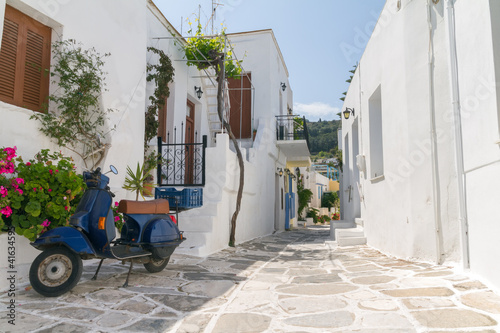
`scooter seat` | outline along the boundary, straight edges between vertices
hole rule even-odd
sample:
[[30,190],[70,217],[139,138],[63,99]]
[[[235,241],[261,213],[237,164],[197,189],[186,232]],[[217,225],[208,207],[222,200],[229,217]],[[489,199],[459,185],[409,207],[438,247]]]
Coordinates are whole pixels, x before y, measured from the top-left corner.
[[144,201],[120,200],[118,208],[118,212],[128,214],[168,214],[170,211],[169,204],[168,200],[164,199],[154,199],[156,200]]

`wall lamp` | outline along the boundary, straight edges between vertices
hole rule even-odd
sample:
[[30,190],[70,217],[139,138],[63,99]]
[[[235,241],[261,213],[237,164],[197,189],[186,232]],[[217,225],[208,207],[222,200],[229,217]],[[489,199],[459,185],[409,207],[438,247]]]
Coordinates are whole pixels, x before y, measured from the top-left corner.
[[284,176],[283,175],[283,169],[278,167],[277,170],[280,177]]
[[200,99],[201,99],[203,92],[201,88],[201,87],[194,86],[195,92],[199,100]]
[[349,119],[351,112],[353,117],[355,116],[355,109],[353,108],[346,108],[343,112],[344,117],[346,120]]
[[287,87],[285,83],[283,82],[280,83],[280,84],[282,91],[285,91]]

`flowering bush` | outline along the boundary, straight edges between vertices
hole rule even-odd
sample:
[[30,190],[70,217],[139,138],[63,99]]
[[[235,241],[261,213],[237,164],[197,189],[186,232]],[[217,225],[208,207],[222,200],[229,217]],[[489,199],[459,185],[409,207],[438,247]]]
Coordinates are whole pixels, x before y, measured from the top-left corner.
[[116,227],[120,232],[124,224],[123,216],[122,214],[118,212],[118,209],[119,203],[117,202],[116,201],[112,207],[114,218],[114,222]]
[[42,150],[34,159],[24,163],[22,158],[16,156],[16,147],[0,149],[0,227],[3,231],[10,226],[14,227],[17,234],[24,236],[32,241],[44,231],[60,226],[68,225],[69,217],[73,214],[85,188],[83,178],[74,172],[75,167],[71,159],[57,152],[50,154],[48,149]]
[[332,220],[340,220],[340,216],[339,213],[333,213],[332,216]]

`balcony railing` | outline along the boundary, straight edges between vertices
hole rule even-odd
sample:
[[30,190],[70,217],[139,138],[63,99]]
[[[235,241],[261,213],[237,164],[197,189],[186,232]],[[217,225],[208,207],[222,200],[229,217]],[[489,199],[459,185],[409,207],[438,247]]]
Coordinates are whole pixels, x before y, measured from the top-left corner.
[[276,129],[277,141],[305,140],[308,148],[310,150],[309,136],[305,117],[301,117],[296,115],[281,115],[276,117]]
[[157,176],[158,186],[205,186],[205,153],[207,145],[207,136],[204,135],[201,143],[163,143],[162,138],[158,136],[158,146],[159,158],[157,170]]

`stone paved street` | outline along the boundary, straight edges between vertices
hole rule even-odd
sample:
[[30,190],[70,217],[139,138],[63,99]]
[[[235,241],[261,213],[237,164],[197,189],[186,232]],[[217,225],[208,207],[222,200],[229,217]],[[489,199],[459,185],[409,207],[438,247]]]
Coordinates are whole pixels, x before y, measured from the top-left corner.
[[16,326],[8,325],[5,310],[9,299],[5,293],[0,298],[2,310],[0,328],[2,332],[224,332],[364,332],[479,332],[483,333],[500,332],[500,298],[480,282],[462,273],[455,273],[451,268],[424,263],[404,261],[388,257],[366,246],[340,248],[328,240],[330,228],[318,226],[307,229],[299,229],[258,239],[204,258],[174,254],[167,268],[162,273],[150,274],[140,265],[135,265],[129,288],[121,288],[126,275],[127,267],[111,260],[104,264],[97,281],[90,281],[98,263],[86,265],[80,283],[69,293],[57,298],[45,298],[30,289],[18,292],[16,303]]

